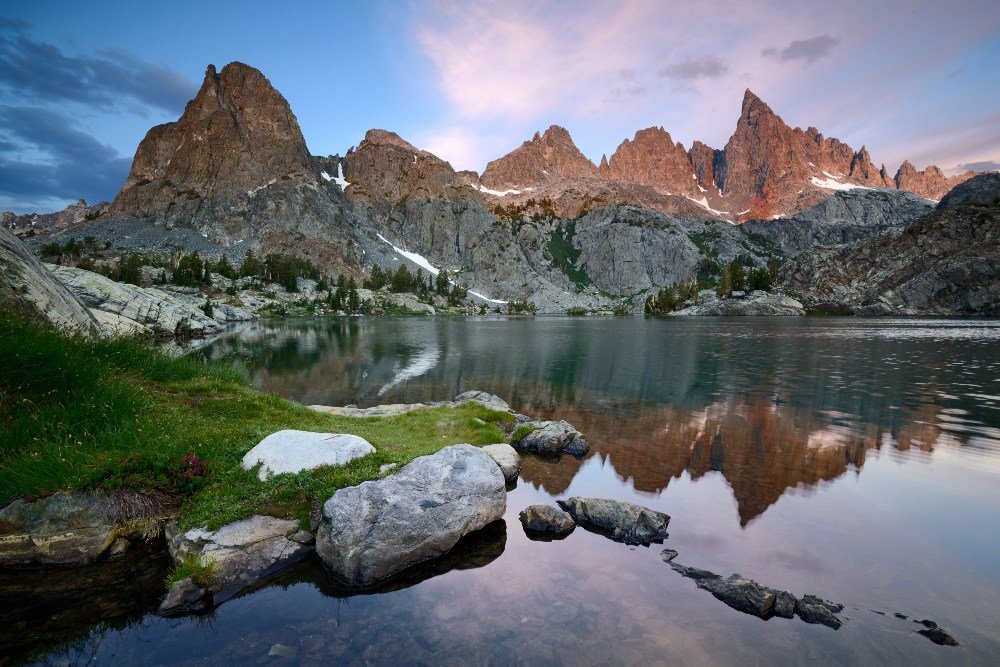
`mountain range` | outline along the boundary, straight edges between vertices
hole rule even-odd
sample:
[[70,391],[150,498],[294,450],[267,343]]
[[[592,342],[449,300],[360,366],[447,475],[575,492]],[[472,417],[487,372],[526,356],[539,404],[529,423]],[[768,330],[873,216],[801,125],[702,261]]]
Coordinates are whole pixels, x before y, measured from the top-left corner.
[[735,258],[757,267],[831,241],[858,242],[930,212],[937,200],[974,174],[947,177],[934,165],[920,171],[905,161],[894,176],[874,165],[865,146],[857,150],[814,129],[791,128],[750,90],[746,91],[736,129],[723,149],[695,142],[687,149],[658,126],[640,130],[596,166],[579,151],[567,130],[554,125],[488,165],[483,172],[457,171],[446,161],[385,130],[373,129],[344,156],[312,156],[289,104],[259,70],[235,61],[219,71],[209,65],[200,89],[178,120],[151,128],[138,147],[126,182],[112,203],[89,207],[82,201],[62,213],[39,216],[4,214],[0,222],[24,235],[33,228],[36,245],[49,236],[88,235],[134,249],[161,250],[179,247],[241,259],[247,251],[292,253],[308,257],[329,272],[360,276],[375,265],[390,269],[402,263],[434,272],[445,267],[487,302],[530,298],[544,310],[607,306],[678,281],[710,276]]

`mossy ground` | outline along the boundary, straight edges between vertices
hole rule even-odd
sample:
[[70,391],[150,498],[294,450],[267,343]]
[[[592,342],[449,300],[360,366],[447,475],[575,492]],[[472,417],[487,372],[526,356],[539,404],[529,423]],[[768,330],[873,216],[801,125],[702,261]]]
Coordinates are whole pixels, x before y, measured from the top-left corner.
[[[14,497],[71,489],[100,489],[166,493],[180,502],[180,525],[214,528],[259,512],[305,519],[314,498],[324,500],[337,489],[374,478],[383,463],[403,463],[455,443],[484,444],[506,440],[499,425],[513,421],[509,414],[492,411],[477,403],[419,410],[393,417],[363,419],[322,414],[282,398],[251,389],[238,368],[186,358],[172,359],[140,340],[89,340],[65,335],[10,314],[0,313],[0,506]],[[240,466],[242,456],[268,434],[287,428],[323,432],[346,432],[365,437],[378,451],[342,467],[321,469],[296,475],[277,475],[265,482]]]

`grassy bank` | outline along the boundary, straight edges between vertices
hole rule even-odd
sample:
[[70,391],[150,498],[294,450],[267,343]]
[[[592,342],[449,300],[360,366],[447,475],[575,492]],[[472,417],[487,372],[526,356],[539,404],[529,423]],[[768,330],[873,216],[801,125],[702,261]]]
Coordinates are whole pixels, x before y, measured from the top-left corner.
[[[394,417],[362,419],[324,415],[279,397],[253,390],[235,368],[187,359],[172,359],[142,342],[131,340],[88,340],[68,336],[0,312],[0,505],[19,495],[41,494],[66,489],[100,489],[153,493],[179,501],[181,525],[215,527],[260,512],[305,519],[313,498],[327,499],[336,489],[374,478],[382,464],[404,462],[454,443],[484,444],[506,440],[498,425],[512,418],[474,403],[458,407],[420,410]],[[378,452],[341,467],[273,477],[265,483],[239,466],[242,456],[268,434],[287,428],[326,432],[347,432],[365,437]]]

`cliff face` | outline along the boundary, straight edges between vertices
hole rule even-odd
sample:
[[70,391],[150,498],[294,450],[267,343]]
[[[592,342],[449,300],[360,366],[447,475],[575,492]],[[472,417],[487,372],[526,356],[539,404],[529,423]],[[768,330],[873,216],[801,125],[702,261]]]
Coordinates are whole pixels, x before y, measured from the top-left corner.
[[[975,314],[995,316],[1000,313],[1000,209],[996,204],[971,201],[954,208],[940,207],[936,211],[858,243],[833,247],[815,247],[796,256],[782,271],[784,284],[802,296],[807,306],[877,315],[900,314]],[[992,175],[984,174],[969,182],[969,190]],[[1000,189],[992,189],[993,197],[1000,197]]]
[[287,102],[271,85],[260,71],[235,61],[217,72],[214,66],[209,66],[199,93],[188,103],[180,120],[153,127],[138,147],[130,173],[121,192],[112,204],[110,213],[142,214],[169,207],[178,197],[220,198],[246,192],[284,178],[315,179],[308,150],[297,121]]

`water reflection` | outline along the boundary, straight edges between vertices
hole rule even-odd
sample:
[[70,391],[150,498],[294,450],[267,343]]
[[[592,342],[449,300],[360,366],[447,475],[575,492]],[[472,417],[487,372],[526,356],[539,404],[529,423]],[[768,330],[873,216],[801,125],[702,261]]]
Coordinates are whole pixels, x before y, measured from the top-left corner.
[[[985,321],[753,319],[689,321],[547,318],[523,319],[388,319],[254,322],[204,346],[193,354],[240,358],[258,386],[306,403],[366,405],[447,398],[467,389],[492,390],[526,413],[568,419],[587,434],[595,448],[585,460],[524,458],[520,482],[508,495],[505,520],[470,538],[451,556],[364,595],[336,586],[316,563],[307,564],[219,608],[209,619],[158,619],[135,581],[73,603],[94,615],[65,635],[41,613],[12,611],[0,620],[16,630],[0,638],[44,662],[163,663],[437,664],[506,663],[594,665],[612,664],[879,663],[913,664],[996,663],[1000,656],[1000,538],[995,529],[1000,500],[1000,327]],[[797,622],[770,623],[727,608],[664,565],[656,549],[630,548],[581,529],[553,543],[532,541],[522,531],[516,515],[526,506],[570,495],[614,497],[671,514],[669,546],[682,554],[682,561],[717,572],[736,572],[798,594],[815,593],[848,605],[839,631]],[[942,649],[916,634],[913,622],[894,618],[894,612],[935,620],[955,634],[962,646]],[[137,604],[120,616],[114,601],[103,619],[105,595],[116,601],[133,594]]]
[[[523,412],[570,421],[591,438],[595,455],[609,462],[619,479],[644,492],[659,493],[685,472],[695,480],[712,471],[722,474],[736,499],[740,525],[745,526],[790,491],[807,489],[863,467],[870,450],[929,451],[948,446],[985,450],[993,461],[1000,442],[998,384],[1000,328],[988,321],[920,320],[776,320],[652,321],[637,319],[426,319],[280,321],[247,324],[198,352],[208,357],[231,356],[246,360],[259,387],[311,404],[370,404],[442,399],[474,387],[496,392]],[[578,468],[569,462],[559,466],[528,466],[524,478],[556,495],[566,491]]]

